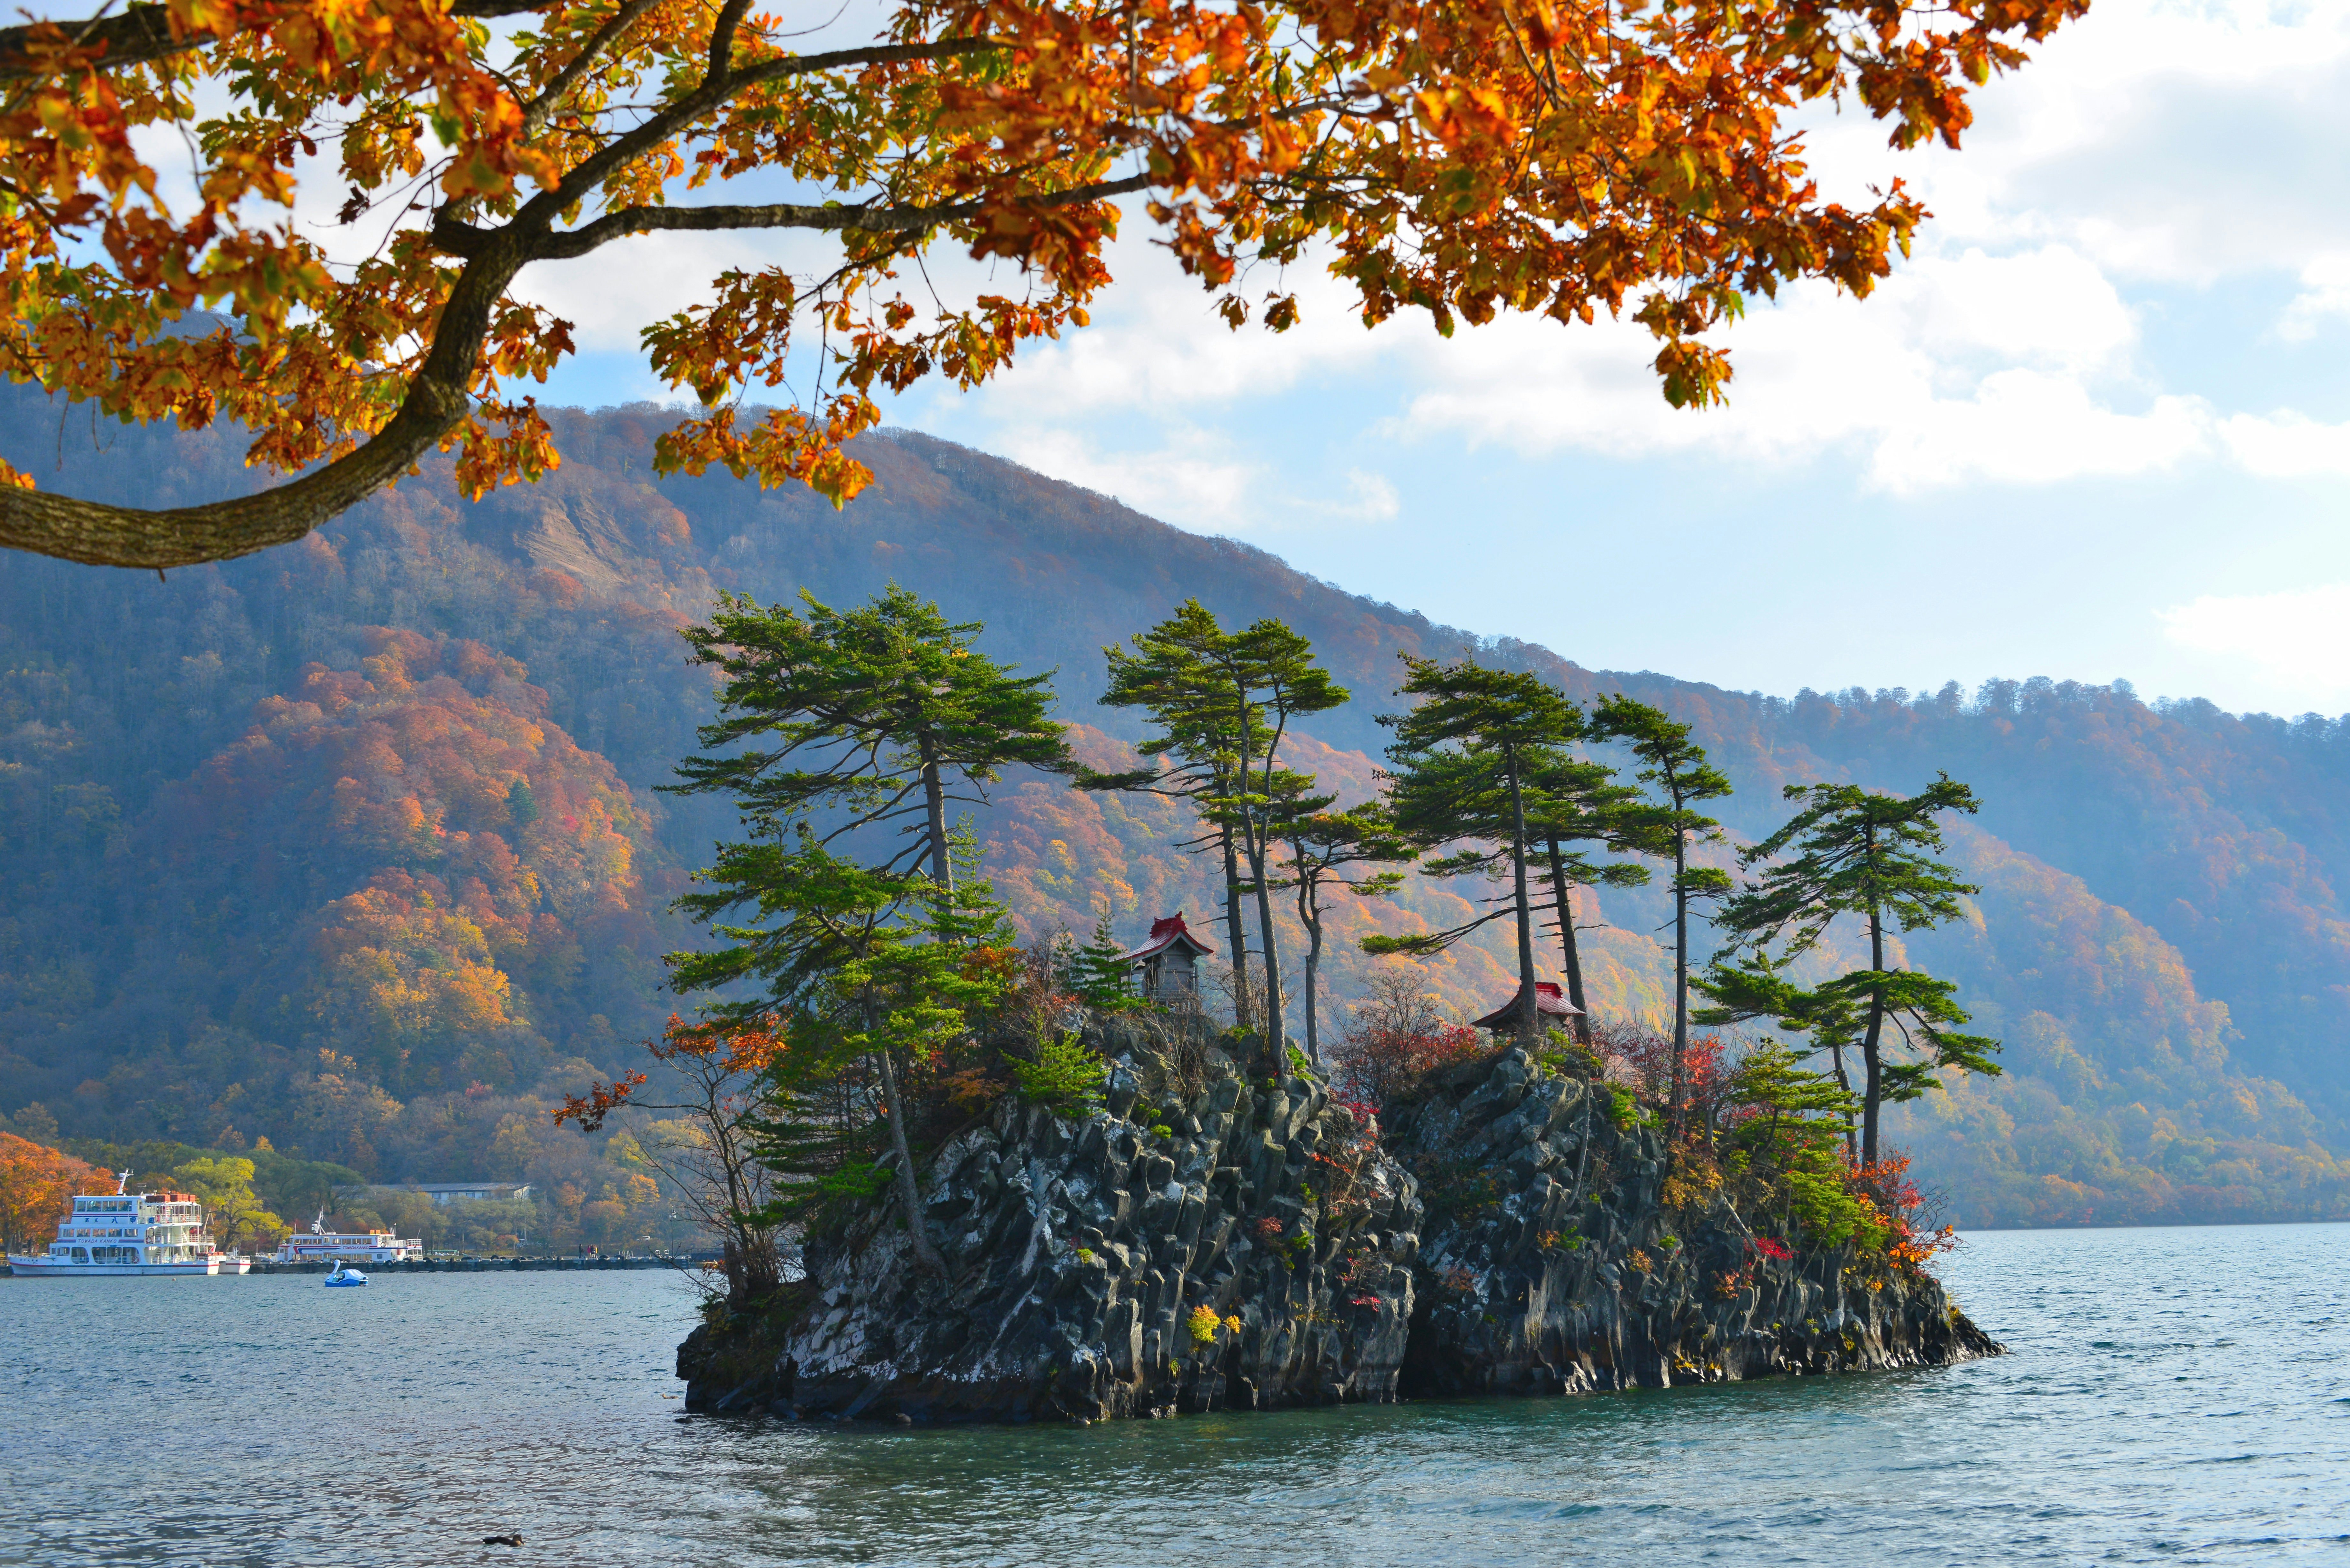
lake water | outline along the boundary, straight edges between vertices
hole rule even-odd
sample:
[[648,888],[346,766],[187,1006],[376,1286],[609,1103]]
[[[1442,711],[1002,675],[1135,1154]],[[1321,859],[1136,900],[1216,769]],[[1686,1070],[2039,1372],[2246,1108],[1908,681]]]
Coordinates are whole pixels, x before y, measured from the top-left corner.
[[[679,1417],[671,1352],[692,1318],[689,1287],[661,1272],[388,1276],[360,1291],[325,1291],[315,1277],[0,1282],[0,1563],[324,1564],[1241,1563],[2350,1563],[2350,1225],[1981,1234],[1943,1265],[1960,1299],[2013,1354],[1949,1370],[1540,1401],[1442,1403],[1027,1429],[826,1429]],[[508,1531],[525,1538],[518,1552],[476,1544]]]

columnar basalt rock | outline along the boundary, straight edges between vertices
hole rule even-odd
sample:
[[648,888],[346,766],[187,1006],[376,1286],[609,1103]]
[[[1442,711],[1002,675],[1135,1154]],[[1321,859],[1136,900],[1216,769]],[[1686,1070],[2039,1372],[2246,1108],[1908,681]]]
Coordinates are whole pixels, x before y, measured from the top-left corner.
[[1931,1276],[1864,1262],[1845,1250],[1814,1250],[1772,1258],[1725,1195],[1689,1180],[1669,1194],[1661,1135],[1648,1127],[1617,1127],[1607,1086],[1543,1068],[1514,1049],[1492,1062],[1465,1064],[1438,1075],[1387,1119],[1386,1147],[1422,1181],[1426,1211],[1418,1254],[1420,1288],[1400,1386],[1406,1395],[1554,1394],[1795,1374],[1944,1365],[2000,1351],[2000,1347],[1959,1312]]
[[896,1213],[807,1248],[806,1282],[698,1331],[679,1352],[690,1408],[717,1410],[768,1405],[803,1415],[954,1420],[1085,1419],[1393,1398],[1412,1305],[1411,1249],[1420,1216],[1413,1181],[1373,1147],[1356,1147],[1354,1122],[1317,1081],[1296,1075],[1250,1082],[1202,1035],[1114,1019],[1088,1033],[1111,1066],[1105,1109],[1073,1120],[1008,1095],[933,1156],[921,1179],[926,1224],[947,1265],[942,1280],[920,1272]]
[[678,1352],[690,1409],[918,1420],[1090,1419],[1466,1393],[1555,1393],[1804,1372],[1941,1364],[1997,1351],[1928,1278],[1875,1271],[1863,1282],[1841,1253],[1758,1258],[1741,1217],[1718,1193],[1665,1200],[1662,1153],[1652,1131],[1617,1128],[1607,1092],[1512,1053],[1443,1073],[1390,1115],[1382,1147],[1310,1076],[1250,1080],[1204,1036],[1149,1021],[1105,1020],[1087,1036],[1112,1065],[1103,1109],[1070,1119],[1008,1095],[939,1149],[922,1174],[924,1220],[946,1263],[943,1278],[921,1272],[894,1207],[806,1248],[806,1276],[771,1299],[717,1310]]

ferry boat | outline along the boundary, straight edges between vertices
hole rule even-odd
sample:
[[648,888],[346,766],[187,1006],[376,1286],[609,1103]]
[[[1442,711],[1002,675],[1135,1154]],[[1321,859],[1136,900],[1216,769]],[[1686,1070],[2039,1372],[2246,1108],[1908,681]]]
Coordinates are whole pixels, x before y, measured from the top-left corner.
[[76,1195],[70,1213],[59,1224],[57,1238],[45,1254],[9,1256],[8,1261],[16,1275],[28,1277],[244,1274],[252,1265],[246,1257],[219,1252],[205,1232],[200,1201],[192,1194],[172,1191],[128,1193],[128,1171],[121,1172],[116,1194]]
[[422,1258],[425,1250],[421,1240],[400,1239],[392,1231],[376,1231],[361,1233],[336,1233],[325,1230],[322,1210],[315,1220],[310,1232],[289,1235],[276,1253],[276,1262],[291,1262],[330,1260],[393,1262]]

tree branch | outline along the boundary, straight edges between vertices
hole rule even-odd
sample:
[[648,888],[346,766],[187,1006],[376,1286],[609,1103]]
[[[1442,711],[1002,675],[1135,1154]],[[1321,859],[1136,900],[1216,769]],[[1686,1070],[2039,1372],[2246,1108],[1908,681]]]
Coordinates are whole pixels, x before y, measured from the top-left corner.
[[[77,44],[103,46],[104,52],[97,64],[101,70],[143,64],[203,47],[215,40],[208,34],[174,35],[165,5],[141,2],[117,16],[95,17],[86,22],[37,22],[0,29],[0,83],[36,77],[45,69],[30,54],[28,46],[52,27]],[[450,14],[460,17],[492,18],[546,9],[553,0],[454,0]]]
[[310,473],[257,494],[186,508],[151,510],[116,506],[10,486],[0,488],[0,546],[89,564],[153,569],[231,559],[297,539],[398,477],[468,415],[473,374],[493,311],[525,259],[518,237],[501,233],[464,268],[443,310],[434,342],[395,416],[359,449]]
[[543,130],[547,117],[563,98],[592,67],[604,48],[659,0],[627,0],[580,49],[579,54],[525,108],[523,136],[534,140]]
[[[297,539],[397,478],[468,416],[473,376],[492,314],[516,273],[531,260],[577,256],[626,234],[660,229],[786,227],[910,233],[978,212],[978,202],[889,208],[632,208],[565,234],[547,234],[557,215],[622,164],[749,87],[791,76],[849,66],[951,57],[1000,47],[993,38],[959,38],[778,57],[739,72],[712,73],[687,96],[571,170],[557,190],[539,192],[509,223],[493,231],[463,223],[443,210],[432,226],[435,244],[467,261],[436,327],[432,346],[394,417],[356,451],[294,481],[254,495],[169,511],[122,507],[13,486],[0,487],[0,546],[95,565],[155,569],[231,559]],[[84,33],[108,44],[107,66],[156,59],[210,40],[172,38],[162,6],[141,3],[123,16],[96,20]],[[0,31],[0,82],[38,74],[24,49],[38,25]],[[1037,198],[1055,207],[1143,189],[1149,179],[1139,176]],[[484,17],[542,9],[547,0],[457,0],[452,14]],[[582,58],[609,40],[603,29]]]
[[[983,203],[973,201],[925,206],[859,207],[792,204],[633,207],[609,213],[577,230],[547,235],[530,245],[531,260],[574,259],[625,235],[662,231],[712,231],[765,228],[795,228],[885,234],[912,233],[977,215]],[[1151,178],[1140,174],[1116,181],[1097,182],[1030,199],[1040,207],[1062,207],[1147,189]],[[489,237],[484,231],[467,230],[457,241],[469,245]],[[435,244],[442,244],[442,228],[435,226]],[[443,245],[460,254],[470,254],[452,245]]]
[[879,46],[804,56],[784,56],[721,78],[707,77],[689,93],[570,170],[556,190],[533,197],[514,222],[547,226],[557,213],[590,194],[608,174],[722,104],[741,90],[770,81],[845,67],[951,58],[1002,47],[998,39],[964,36],[924,44]]

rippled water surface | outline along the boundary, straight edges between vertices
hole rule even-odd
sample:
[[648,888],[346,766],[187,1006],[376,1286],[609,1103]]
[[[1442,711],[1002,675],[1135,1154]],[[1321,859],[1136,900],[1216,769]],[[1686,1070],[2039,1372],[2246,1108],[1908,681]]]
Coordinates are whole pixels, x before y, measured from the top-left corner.
[[[1945,1371],[1552,1400],[1442,1403],[1041,1429],[845,1430],[679,1418],[671,1351],[692,1317],[689,1288],[664,1273],[388,1276],[360,1291],[325,1291],[315,1277],[0,1282],[0,1563],[1681,1563],[2350,1562],[2350,1226],[1981,1234],[1944,1265],[1960,1299],[2013,1354]],[[519,1552],[475,1544],[514,1530]]]

